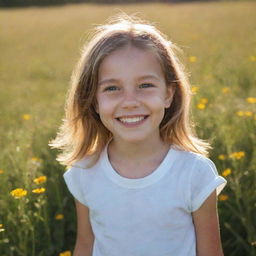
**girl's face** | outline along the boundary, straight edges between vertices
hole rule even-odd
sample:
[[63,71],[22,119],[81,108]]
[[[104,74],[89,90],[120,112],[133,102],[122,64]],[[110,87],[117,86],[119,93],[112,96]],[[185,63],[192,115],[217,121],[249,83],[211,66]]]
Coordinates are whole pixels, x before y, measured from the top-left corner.
[[164,75],[159,62],[156,57],[152,52],[139,49],[133,46],[127,46],[117,50],[104,58],[99,68],[97,97],[97,111],[100,116],[102,122],[105,126],[113,135],[114,140],[118,140],[121,142],[129,143],[148,142],[156,139],[160,139],[159,126],[164,116],[164,110],[170,106],[172,100],[173,92],[172,88],[166,86]]

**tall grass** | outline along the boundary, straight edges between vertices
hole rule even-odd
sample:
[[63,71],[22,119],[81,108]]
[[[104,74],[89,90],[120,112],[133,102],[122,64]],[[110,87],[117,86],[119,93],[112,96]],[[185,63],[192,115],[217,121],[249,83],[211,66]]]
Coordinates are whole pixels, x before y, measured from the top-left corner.
[[[65,95],[72,69],[79,55],[79,49],[87,38],[86,33],[96,24],[102,23],[107,17],[116,13],[121,9],[128,13],[140,12],[142,17],[154,21],[159,28],[184,50],[183,61],[187,68],[194,93],[191,112],[196,125],[196,130],[199,136],[210,141],[214,148],[211,152],[210,158],[215,162],[220,174],[226,177],[229,183],[219,198],[219,209],[222,240],[225,254],[231,256],[256,255],[256,192],[255,188],[256,170],[255,130],[256,126],[255,100],[256,94],[255,83],[256,79],[255,18],[254,12],[256,5],[252,2],[212,2],[208,3],[179,4],[175,5],[162,4],[109,6],[105,5],[68,5],[60,7],[0,10],[0,48],[1,52],[0,75],[1,80],[0,93],[0,143],[1,147],[0,166],[0,256],[48,256],[58,255],[62,252],[72,250],[74,244],[76,224],[73,199],[64,185],[62,175],[65,169],[55,161],[56,151],[50,150],[46,143],[54,137],[62,118]],[[9,193],[17,188],[24,189],[24,194],[17,192],[16,198]]]

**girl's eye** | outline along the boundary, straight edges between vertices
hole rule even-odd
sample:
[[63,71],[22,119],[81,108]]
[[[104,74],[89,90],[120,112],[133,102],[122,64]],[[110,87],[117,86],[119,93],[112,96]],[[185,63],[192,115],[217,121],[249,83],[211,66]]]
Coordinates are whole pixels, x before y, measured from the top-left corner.
[[116,86],[109,86],[105,88],[104,91],[114,91],[118,90],[118,87]]
[[143,83],[145,84],[141,84],[140,87],[141,88],[145,88],[154,87],[154,85],[149,83]]

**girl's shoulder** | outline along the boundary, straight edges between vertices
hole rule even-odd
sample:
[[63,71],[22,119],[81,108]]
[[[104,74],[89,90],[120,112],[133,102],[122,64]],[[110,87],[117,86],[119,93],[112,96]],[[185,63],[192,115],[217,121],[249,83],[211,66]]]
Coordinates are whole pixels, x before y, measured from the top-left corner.
[[68,166],[66,170],[63,175],[66,182],[66,183],[70,183],[71,182],[74,184],[78,184],[84,181],[88,175],[89,173],[93,173],[89,171],[93,168],[87,166],[90,164],[91,156],[86,156],[74,162],[72,165]]
[[84,169],[88,169],[88,165],[90,162],[92,158],[91,156],[86,156],[82,158],[81,159],[74,162],[70,167],[71,168]]
[[76,161],[70,166],[72,168],[84,170],[94,169],[96,168],[97,170],[97,167],[100,161],[102,161],[103,153],[102,155],[102,151],[99,155],[97,154],[87,155]]
[[185,170],[187,174],[190,173],[191,177],[195,177],[218,176],[218,171],[216,166],[214,162],[208,157],[196,152],[181,150],[177,150],[177,158],[178,162],[182,163],[182,167],[181,169]]
[[218,171],[216,166],[214,162],[210,158],[199,153],[183,150],[176,148],[175,151],[175,162],[174,160],[175,166],[182,172],[180,173],[184,173],[187,175],[197,176],[214,175],[212,176],[218,175]]
[[202,165],[207,164],[214,165],[213,161],[209,158],[199,153],[182,149],[180,146],[174,144],[173,149],[176,153],[176,154],[180,161],[181,160],[185,161],[185,162],[193,165],[193,164],[197,165],[204,164]]

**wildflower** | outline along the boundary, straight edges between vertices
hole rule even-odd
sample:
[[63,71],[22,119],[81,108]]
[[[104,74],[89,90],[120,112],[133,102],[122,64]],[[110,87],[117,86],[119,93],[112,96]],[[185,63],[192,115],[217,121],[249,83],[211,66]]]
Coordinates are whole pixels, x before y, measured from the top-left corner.
[[201,103],[200,103],[198,105],[197,103],[197,108],[201,110],[205,109],[205,104]]
[[23,197],[27,195],[27,191],[21,188],[18,188],[13,190],[9,193],[16,199]]
[[248,97],[246,100],[247,102],[252,104],[256,103],[256,97]]
[[189,62],[191,62],[192,63],[197,61],[197,57],[195,56],[190,56],[189,58]]
[[229,92],[230,90],[231,89],[227,87],[223,87],[225,88],[222,88],[222,93],[225,94]]
[[218,157],[218,159],[223,160],[227,159],[226,158],[226,155],[222,154],[221,153]]
[[36,177],[33,181],[35,182],[33,183],[39,184],[43,183],[47,181],[47,177],[45,176],[41,176],[37,178]]
[[198,86],[194,86],[191,88],[191,92],[195,94],[196,94],[196,93],[199,89],[199,87]]
[[239,116],[244,116],[244,112],[242,111],[238,111],[235,113]]
[[42,160],[41,159],[36,157],[32,157],[31,160],[31,161],[38,162],[42,162]]
[[69,251],[65,251],[61,253],[60,252],[59,256],[71,256],[71,252]]
[[57,214],[55,217],[56,220],[60,220],[64,218],[64,215],[62,214]]
[[252,62],[256,61],[256,56],[251,56],[249,57]]
[[6,230],[3,228],[3,224],[0,224],[0,232],[2,232]]
[[239,152],[237,152],[231,153],[229,157],[232,158],[238,159],[238,160],[245,156],[245,152],[241,151]]
[[4,172],[4,170],[0,169],[0,174],[3,174]]
[[230,197],[228,195],[224,194],[223,194],[219,196],[219,200],[222,201],[224,201],[228,199]]
[[245,113],[245,116],[252,116],[254,114],[250,111],[245,111],[244,115]]
[[44,193],[46,189],[44,188],[38,188],[31,191],[34,193],[39,194]]
[[24,120],[28,120],[31,119],[31,115],[27,114],[23,114],[23,116],[22,116]]
[[201,104],[207,104],[208,103],[208,99],[206,98],[201,98],[200,101]]
[[32,157],[31,160],[33,164],[39,167],[41,165],[42,161],[41,159],[36,157]]
[[229,168],[225,169],[222,173],[223,176],[225,177],[231,174],[231,170],[232,169]]

